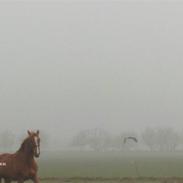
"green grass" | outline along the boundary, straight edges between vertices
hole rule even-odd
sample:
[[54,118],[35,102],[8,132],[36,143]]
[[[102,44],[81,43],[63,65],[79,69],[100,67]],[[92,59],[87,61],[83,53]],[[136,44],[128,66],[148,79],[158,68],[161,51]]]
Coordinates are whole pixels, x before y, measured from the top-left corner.
[[[44,180],[44,183],[64,183],[68,182],[73,183],[182,183],[183,181],[183,179],[177,178],[145,178],[132,178],[114,179],[109,179],[95,178],[91,179],[83,178],[69,178],[71,179],[66,179],[48,180]],[[43,181],[42,179],[41,181]],[[30,183],[30,181],[28,182]]]
[[183,177],[183,153],[162,153],[152,152],[154,153],[146,152],[91,152],[54,152],[50,153],[42,152],[40,159],[38,161],[39,169],[39,173],[40,177],[102,177],[110,178],[119,177],[173,177]]

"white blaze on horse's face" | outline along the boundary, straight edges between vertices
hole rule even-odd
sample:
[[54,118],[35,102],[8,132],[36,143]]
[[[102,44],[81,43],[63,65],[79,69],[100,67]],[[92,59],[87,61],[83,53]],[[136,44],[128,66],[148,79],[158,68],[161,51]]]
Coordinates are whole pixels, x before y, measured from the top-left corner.
[[34,138],[34,139],[36,147],[36,149],[35,156],[38,157],[39,157],[40,153],[39,143],[39,139],[36,135]]

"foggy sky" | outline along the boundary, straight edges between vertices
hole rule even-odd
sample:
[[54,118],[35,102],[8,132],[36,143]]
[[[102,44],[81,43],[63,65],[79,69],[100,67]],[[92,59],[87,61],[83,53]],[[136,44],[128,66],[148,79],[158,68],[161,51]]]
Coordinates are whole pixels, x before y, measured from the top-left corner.
[[96,128],[103,128],[112,132],[119,132],[125,130],[140,130],[149,126],[172,126],[177,129],[183,128],[182,122],[183,118],[182,106],[183,102],[183,55],[182,51],[183,45],[183,3],[150,1],[94,1],[76,1],[61,1],[42,1],[38,2],[18,1],[0,2],[0,119],[1,129],[12,129],[16,131],[23,131],[29,129],[42,129],[50,133],[59,135],[61,139],[68,138],[81,129]]

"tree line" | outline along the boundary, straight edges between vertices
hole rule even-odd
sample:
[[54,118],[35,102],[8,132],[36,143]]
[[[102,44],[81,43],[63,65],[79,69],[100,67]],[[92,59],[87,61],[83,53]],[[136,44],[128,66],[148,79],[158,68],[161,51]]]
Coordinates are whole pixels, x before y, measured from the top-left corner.
[[[120,134],[116,135],[112,135],[108,132],[102,129],[91,129],[79,131],[73,138],[71,144],[72,147],[79,150],[92,150],[96,151],[115,150],[129,150],[133,151],[134,150],[155,151],[179,151],[183,150],[183,133],[178,132],[173,129],[174,128],[170,128],[166,127],[168,128],[147,128],[140,132],[130,131],[132,132],[126,131],[120,133]],[[136,142],[130,139],[124,143],[124,139],[129,136],[134,137],[139,140]]]
[[[77,133],[71,137],[69,142],[66,141],[65,149],[80,150],[105,151],[136,151],[134,150],[143,151],[183,151],[183,133],[177,131],[172,128],[147,128],[142,131],[138,132],[134,131],[124,131],[118,134],[112,134],[105,130],[97,128],[93,129],[82,130]],[[14,134],[12,131],[5,130],[0,132],[0,153],[3,152],[16,151],[14,150],[18,149],[23,140],[26,136],[25,132],[19,135]],[[59,144],[59,138],[58,136],[57,141],[53,141],[52,136],[53,135],[41,130],[40,137],[41,135],[41,150],[59,150],[63,149],[63,144]],[[123,140],[127,137],[133,137],[139,141],[137,142],[131,139]]]

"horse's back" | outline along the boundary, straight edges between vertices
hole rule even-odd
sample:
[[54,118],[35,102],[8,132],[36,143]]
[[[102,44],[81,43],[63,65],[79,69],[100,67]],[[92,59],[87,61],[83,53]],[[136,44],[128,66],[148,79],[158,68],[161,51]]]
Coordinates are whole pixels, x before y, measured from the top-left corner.
[[4,154],[0,154],[0,163],[5,163],[11,161],[14,157],[16,155],[8,153],[2,153]]
[[13,154],[7,153],[2,153],[1,155],[0,153],[0,158],[6,157],[11,155]]

